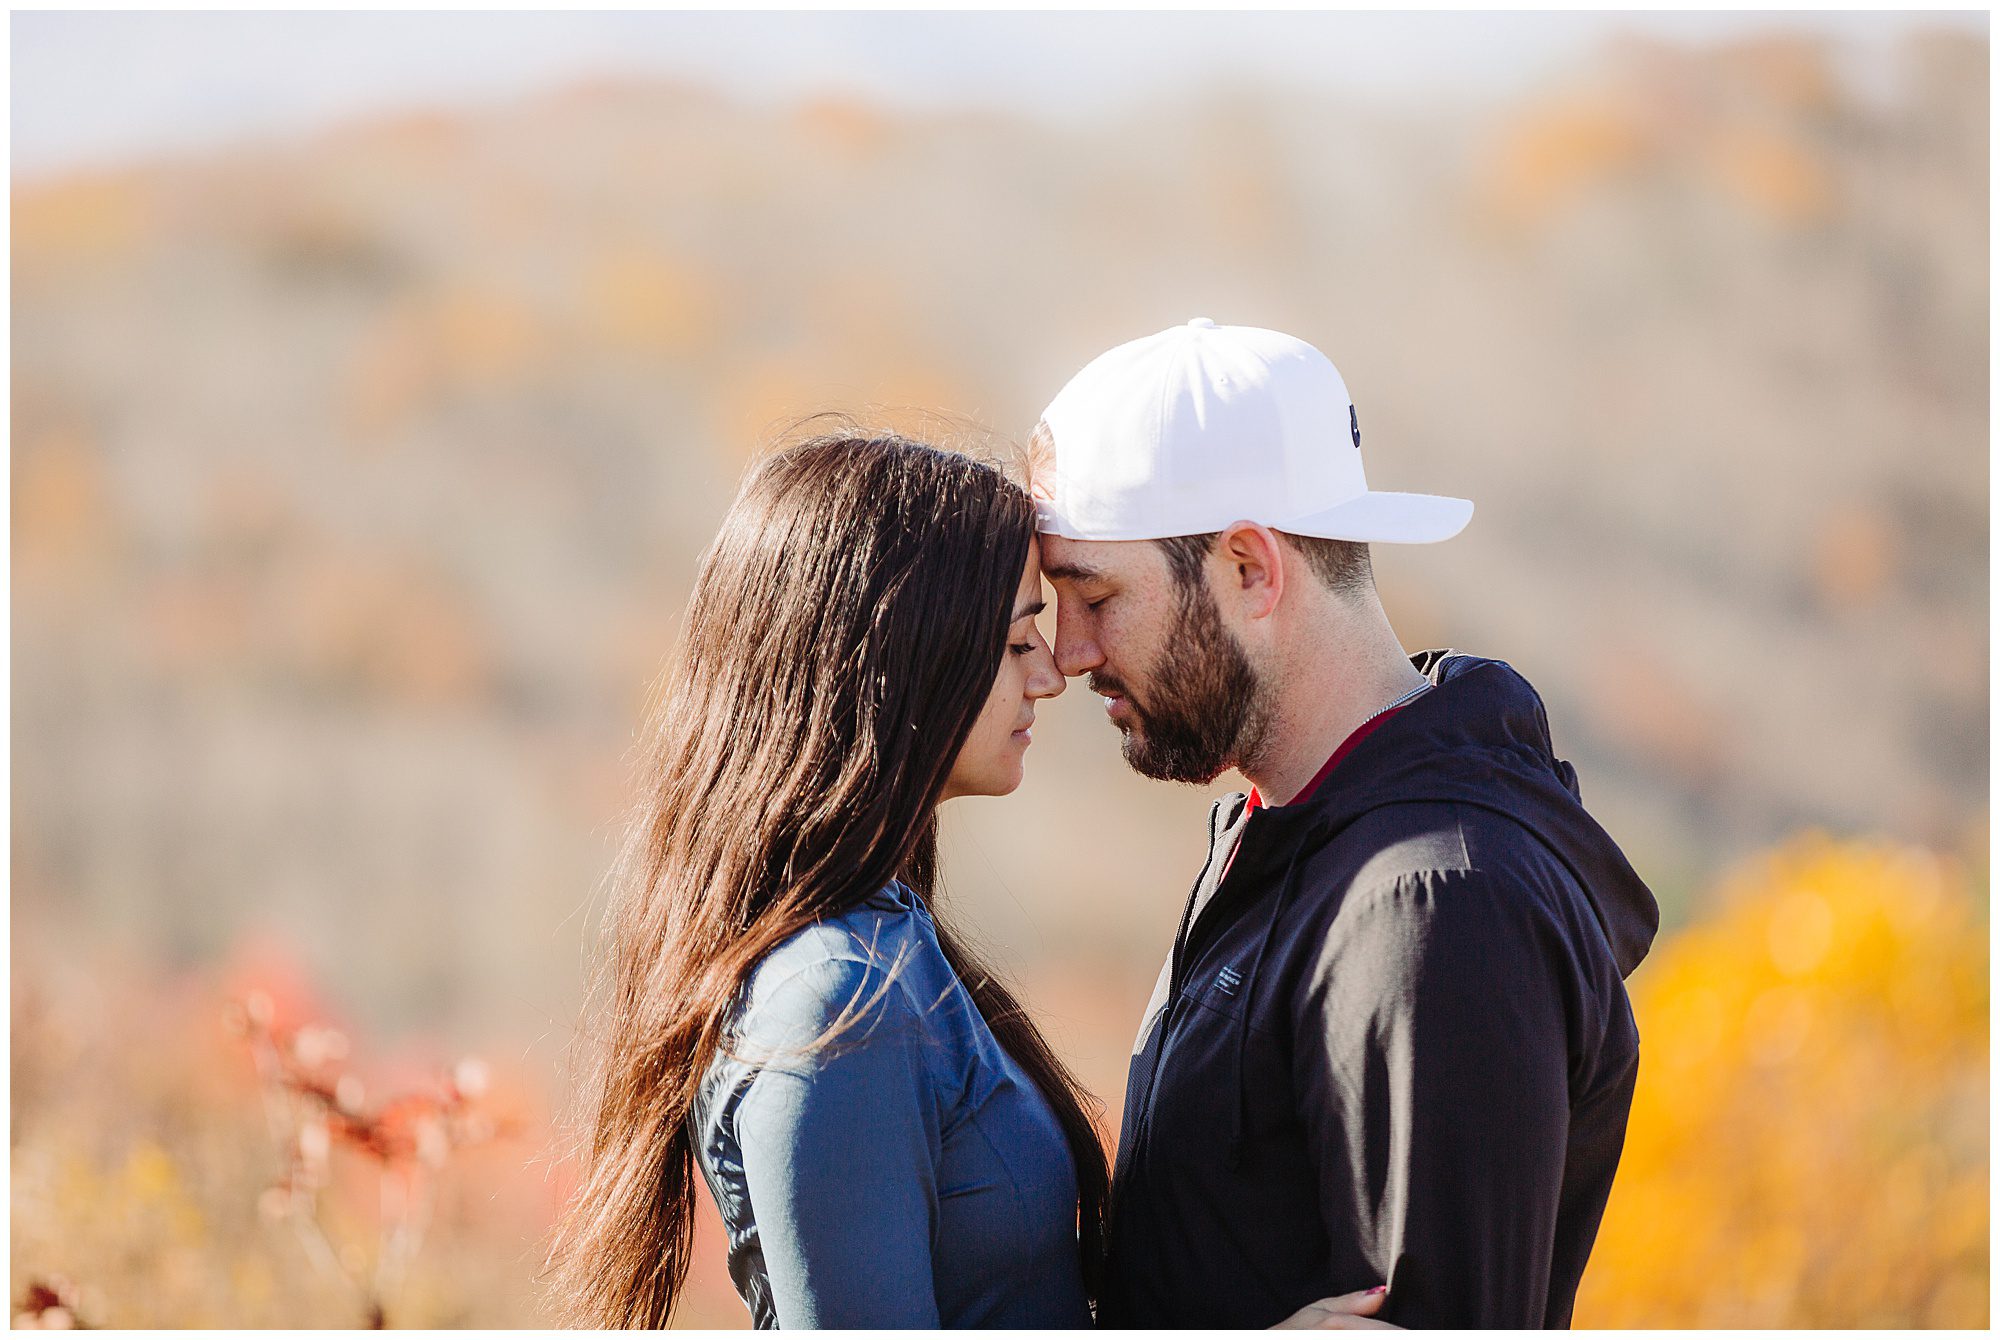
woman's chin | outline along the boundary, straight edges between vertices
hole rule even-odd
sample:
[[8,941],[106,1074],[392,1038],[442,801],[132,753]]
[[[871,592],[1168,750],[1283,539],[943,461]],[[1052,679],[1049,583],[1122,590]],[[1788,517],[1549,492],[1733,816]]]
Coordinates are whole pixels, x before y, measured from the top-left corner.
[[947,800],[970,795],[1004,796],[1018,789],[1025,778],[1025,756],[1029,743],[1022,738],[1027,732],[1017,732],[1009,747],[998,757],[990,758],[983,769],[968,776],[969,770],[961,764],[948,784],[943,799]]
[[1018,765],[1010,772],[997,770],[994,774],[960,790],[955,794],[999,797],[1007,795],[1018,789],[1024,779],[1024,769]]

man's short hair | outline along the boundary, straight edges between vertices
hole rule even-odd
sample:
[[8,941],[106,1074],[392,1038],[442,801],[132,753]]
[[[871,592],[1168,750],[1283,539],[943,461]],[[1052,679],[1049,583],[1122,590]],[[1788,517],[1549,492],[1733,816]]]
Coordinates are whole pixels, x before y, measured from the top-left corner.
[[[1287,544],[1300,553],[1321,582],[1337,594],[1350,595],[1372,590],[1373,582],[1369,546],[1365,543],[1301,536],[1278,532]],[[1219,537],[1220,531],[1205,534],[1170,537],[1154,541],[1164,552],[1176,583],[1185,592],[1200,583],[1203,563]]]

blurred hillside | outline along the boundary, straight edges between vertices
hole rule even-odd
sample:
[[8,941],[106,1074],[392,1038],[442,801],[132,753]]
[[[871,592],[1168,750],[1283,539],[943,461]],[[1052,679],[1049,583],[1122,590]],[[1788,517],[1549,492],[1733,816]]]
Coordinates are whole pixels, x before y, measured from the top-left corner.
[[[1844,88],[1819,46],[1789,38],[1706,50],[1628,43],[1527,103],[1400,117],[1242,90],[1066,134],[987,114],[922,117],[829,100],[774,113],[685,86],[591,85],[482,116],[389,119],[293,146],[16,185],[13,210],[14,922],[45,943],[76,927],[190,965],[261,929],[295,942],[345,1010],[375,1026],[432,1025],[466,1040],[535,1035],[548,1061],[570,1022],[594,892],[627,791],[624,757],[693,570],[743,467],[776,425],[819,409],[941,410],[1018,438],[1070,372],[1104,348],[1195,315],[1291,330],[1327,350],[1356,394],[1374,486],[1471,496],[1479,515],[1450,545],[1376,554],[1381,587],[1406,642],[1504,656],[1538,684],[1591,805],[1679,917],[1683,893],[1726,861],[1808,823],[1960,849],[1987,806],[1988,44],[1947,34],[1909,42],[1910,99],[1885,105]],[[1095,701],[1080,689],[1049,707],[1022,794],[948,815],[949,875],[961,913],[1012,962],[1088,1079],[1115,1099],[1130,1033],[1198,854],[1205,796],[1127,774]]]

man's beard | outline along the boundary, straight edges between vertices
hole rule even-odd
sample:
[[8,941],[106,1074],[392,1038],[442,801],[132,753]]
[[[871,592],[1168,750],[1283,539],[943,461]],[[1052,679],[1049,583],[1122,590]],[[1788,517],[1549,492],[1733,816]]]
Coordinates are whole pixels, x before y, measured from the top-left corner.
[[1150,676],[1143,708],[1123,685],[1110,677],[1092,675],[1092,689],[1109,688],[1124,694],[1135,723],[1123,728],[1122,753],[1130,766],[1145,777],[1204,785],[1231,765],[1242,767],[1260,753],[1269,718],[1257,676],[1242,647],[1223,624],[1211,593],[1197,584],[1183,591],[1178,629]]

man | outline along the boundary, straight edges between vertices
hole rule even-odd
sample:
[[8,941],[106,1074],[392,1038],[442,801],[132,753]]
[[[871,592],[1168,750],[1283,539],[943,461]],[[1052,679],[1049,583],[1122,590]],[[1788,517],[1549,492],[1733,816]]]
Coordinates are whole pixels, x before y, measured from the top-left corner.
[[1324,1295],[1389,1284],[1382,1320],[1405,1326],[1565,1326],[1621,1151],[1639,1047],[1624,983],[1657,930],[1657,905],[1614,843],[1581,807],[1573,768],[1554,757],[1540,697],[1505,663],[1441,650],[1406,656],[1373,588],[1368,543],[1439,541],[1459,532],[1473,510],[1465,500],[1368,491],[1361,463],[1359,421],[1337,370],[1317,349],[1286,335],[1202,320],[1118,347],[1086,366],[1051,403],[1037,432],[1043,568],[1058,592],[1056,658],[1065,675],[1089,675],[1136,771],[1198,785],[1235,766],[1254,786],[1211,807],[1208,851],[1135,1048],[1113,1186],[1102,1326],[1266,1326]]

